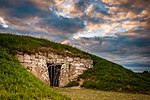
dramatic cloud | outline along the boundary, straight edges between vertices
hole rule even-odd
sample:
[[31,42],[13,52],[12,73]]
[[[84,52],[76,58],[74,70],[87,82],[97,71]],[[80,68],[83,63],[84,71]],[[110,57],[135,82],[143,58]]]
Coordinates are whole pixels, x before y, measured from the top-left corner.
[[30,35],[37,37],[41,37],[58,42],[78,47],[78,48],[105,58],[123,65],[136,71],[150,70],[150,61],[149,63],[150,55],[150,45],[149,47],[150,39],[150,0],[41,0],[0,0],[0,32],[8,32],[17,34]]
[[0,24],[3,28],[7,28],[8,26],[5,21],[1,16],[0,19]]

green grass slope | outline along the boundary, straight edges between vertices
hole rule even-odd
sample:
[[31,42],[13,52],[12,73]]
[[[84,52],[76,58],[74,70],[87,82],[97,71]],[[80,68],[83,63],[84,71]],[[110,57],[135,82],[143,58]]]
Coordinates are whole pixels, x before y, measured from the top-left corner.
[[[64,45],[57,43],[51,42],[47,40],[30,37],[25,36],[21,36],[6,34],[0,34],[0,49],[1,49],[9,55],[13,56],[15,58],[13,59],[17,59],[14,56],[18,51],[30,53],[36,52],[40,49],[37,49],[43,47],[48,47],[55,52],[62,54],[66,54],[66,50],[68,51],[70,56],[77,56],[91,58],[94,62],[94,66],[93,68],[86,71],[80,76],[85,80],[82,86],[86,88],[89,88],[103,90],[119,91],[126,92],[137,92],[150,94],[150,78],[146,77],[143,75],[137,74],[127,69],[126,69],[119,65],[106,60],[96,56],[89,54],[78,49],[74,48],[70,46]],[[16,60],[12,62],[17,63],[19,63],[17,65],[20,66],[19,64],[20,63]],[[9,59],[12,57],[6,57]],[[8,63],[4,63],[4,65],[6,64]],[[8,61],[7,58],[6,61]],[[5,70],[7,69],[2,69]]]
[[26,70],[22,67],[18,61],[19,60],[16,60],[15,56],[8,54],[5,50],[1,49],[0,50],[0,100],[22,100],[29,100],[34,99],[39,100],[43,99],[56,100],[68,100],[68,98],[59,94],[52,89],[48,86],[43,83]]
[[28,36],[23,36],[8,34],[1,34],[0,32],[0,47],[3,48],[7,49],[9,53],[13,54],[15,55],[18,51],[30,53],[38,52],[36,51],[40,49],[38,48],[45,47],[50,47],[51,50],[58,53],[63,54],[67,53],[66,52],[66,50],[71,52],[70,54],[69,52],[70,56],[77,56],[90,57],[86,54],[88,53],[82,52],[82,51],[72,47],[65,45],[61,45],[63,44],[56,43],[43,39],[36,38]]
[[[0,34],[0,71],[0,100],[69,100],[69,98],[60,94],[52,89],[50,87],[43,83],[38,79],[22,67],[18,60],[15,57],[15,56],[9,53],[9,48],[4,48],[3,46],[5,41],[5,43],[9,42],[8,44],[11,44],[11,41],[12,43],[12,46],[15,45],[11,40],[10,41],[8,40],[3,41],[1,38],[2,34]],[[8,45],[6,44],[5,44],[6,47]],[[7,39],[5,38],[3,37],[3,39]]]
[[147,77],[141,74],[137,74],[129,70],[124,68],[121,66],[111,62],[105,60],[95,56],[91,55],[91,56],[94,61],[94,68],[93,68],[89,70],[85,71],[81,77],[85,79],[85,80],[82,86],[88,88],[90,88],[102,90],[107,90],[123,92],[134,92],[150,94],[150,78]]
[[27,100],[35,99],[38,100],[44,99],[61,100],[67,100],[68,98],[59,94],[52,89],[48,86],[43,83],[26,70],[22,67],[18,61],[19,60],[16,60],[15,56],[11,55],[6,52],[6,50],[1,48],[0,51],[0,100],[22,100],[20,99]]

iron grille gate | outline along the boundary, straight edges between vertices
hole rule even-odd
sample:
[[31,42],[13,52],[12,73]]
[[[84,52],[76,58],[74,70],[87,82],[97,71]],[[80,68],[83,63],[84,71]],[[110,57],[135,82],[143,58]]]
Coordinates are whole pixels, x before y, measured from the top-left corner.
[[59,86],[59,79],[61,67],[61,65],[49,64],[48,63],[48,68],[50,81],[50,86],[55,86],[55,87]]

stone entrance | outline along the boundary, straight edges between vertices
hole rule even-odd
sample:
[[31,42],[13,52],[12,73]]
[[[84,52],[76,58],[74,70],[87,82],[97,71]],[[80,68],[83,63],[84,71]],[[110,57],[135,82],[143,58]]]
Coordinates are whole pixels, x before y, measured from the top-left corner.
[[50,82],[50,86],[59,87],[59,79],[60,81],[59,76],[60,78],[61,65],[51,64],[48,63],[47,65],[48,69],[49,76]]
[[93,61],[90,59],[89,59],[78,57],[63,55],[52,52],[48,51],[50,52],[45,53],[39,52],[32,54],[23,53],[21,52],[16,55],[16,56],[18,59],[26,69],[32,73],[42,81],[51,86],[58,87],[62,87],[66,86],[69,82],[77,80],[79,75],[80,75],[86,70],[93,67]]

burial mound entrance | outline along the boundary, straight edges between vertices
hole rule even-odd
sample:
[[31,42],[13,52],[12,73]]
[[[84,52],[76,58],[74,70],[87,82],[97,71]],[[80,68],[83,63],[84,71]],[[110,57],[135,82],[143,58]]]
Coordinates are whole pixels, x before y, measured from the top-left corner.
[[38,52],[32,54],[22,53],[24,52],[19,52],[16,56],[23,66],[34,75],[40,79],[42,81],[47,84],[51,86],[58,87],[62,87],[66,86],[69,82],[77,80],[79,75],[80,75],[86,70],[93,67],[93,60],[81,57],[72,56],[57,54],[51,51],[46,53]]
[[48,70],[50,82],[50,86],[58,87],[59,85],[59,80],[61,68],[62,65],[59,65],[47,63]]

